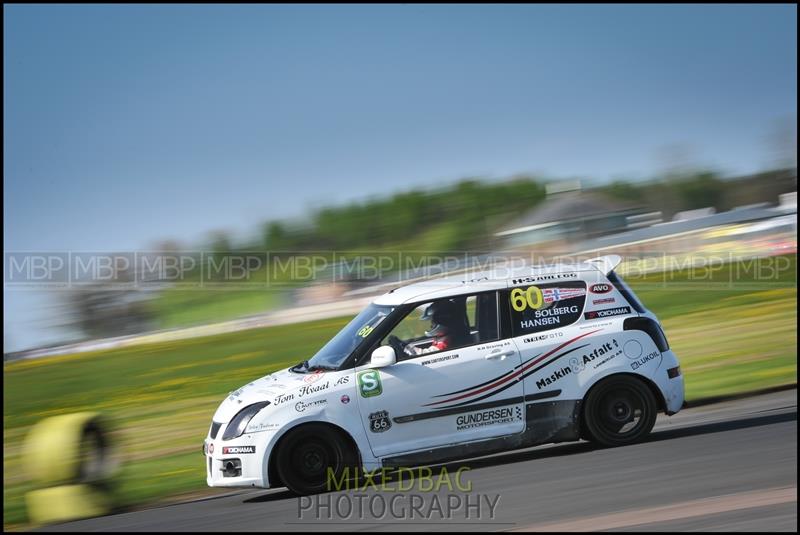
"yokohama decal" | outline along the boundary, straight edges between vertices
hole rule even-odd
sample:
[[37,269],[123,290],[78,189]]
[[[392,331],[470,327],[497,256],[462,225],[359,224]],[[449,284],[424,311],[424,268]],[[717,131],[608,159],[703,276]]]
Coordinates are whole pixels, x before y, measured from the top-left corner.
[[584,319],[589,320],[603,318],[607,317],[631,314],[631,307],[623,306],[621,307],[606,309],[591,311],[584,313]]
[[223,448],[223,455],[234,454],[252,454],[256,452],[255,446],[227,446]]

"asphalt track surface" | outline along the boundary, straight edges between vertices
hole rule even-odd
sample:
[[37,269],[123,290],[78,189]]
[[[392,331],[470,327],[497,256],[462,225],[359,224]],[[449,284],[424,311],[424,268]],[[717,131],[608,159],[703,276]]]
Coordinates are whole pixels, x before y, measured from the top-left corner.
[[462,465],[470,468],[462,474],[461,485],[472,484],[470,493],[442,486],[438,492],[419,492],[424,480],[404,479],[403,488],[413,485],[412,491],[399,489],[397,480],[388,483],[394,491],[364,490],[331,493],[311,498],[298,498],[284,489],[233,492],[221,490],[219,496],[196,501],[63,524],[47,529],[91,531],[205,531],[212,530],[235,531],[301,530],[374,531],[421,530],[495,531],[512,530],[555,531],[685,531],[690,530],[797,531],[797,390],[792,390],[685,410],[671,418],[661,417],[647,442],[621,448],[599,449],[585,442],[539,447],[449,464],[452,484],[457,483],[454,473]]

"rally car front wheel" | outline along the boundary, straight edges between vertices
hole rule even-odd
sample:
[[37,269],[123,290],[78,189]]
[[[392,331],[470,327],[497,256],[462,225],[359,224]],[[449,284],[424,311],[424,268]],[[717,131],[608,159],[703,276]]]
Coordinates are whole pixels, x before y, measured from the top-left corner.
[[627,375],[609,377],[593,387],[585,399],[583,424],[585,428],[584,436],[590,440],[604,446],[619,446],[634,443],[645,437],[653,428],[657,414],[657,406],[655,398],[649,387],[637,378]]
[[348,469],[352,475],[352,468],[356,466],[356,455],[351,445],[347,443],[341,435],[329,426],[318,424],[307,424],[289,433],[279,444],[276,461],[278,474],[282,482],[292,491],[302,496],[335,490],[348,475]]

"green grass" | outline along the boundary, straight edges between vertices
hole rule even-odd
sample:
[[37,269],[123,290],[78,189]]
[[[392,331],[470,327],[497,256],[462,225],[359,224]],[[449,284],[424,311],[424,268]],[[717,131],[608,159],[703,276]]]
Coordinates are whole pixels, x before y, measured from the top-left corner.
[[759,301],[770,302],[770,297],[765,292],[775,289],[796,288],[796,255],[785,255],[732,263],[716,266],[712,269],[684,269],[667,272],[625,275],[625,280],[634,290],[647,307],[657,313],[661,321],[674,317],[695,313],[698,308],[707,309],[741,305]]
[[220,322],[259,313],[263,313],[278,307],[285,302],[286,292],[279,290],[258,287],[250,290],[196,289],[173,288],[164,290],[149,303],[159,328],[165,329],[169,328]]
[[[453,249],[462,229],[456,223],[442,223],[399,242],[387,244],[379,250],[372,248],[354,248],[344,252],[338,250],[335,257],[331,251],[309,252],[310,260],[301,258],[296,259],[284,258],[278,261],[272,260],[269,265],[254,271],[241,283],[234,281],[230,284],[213,280],[206,281],[201,288],[201,275],[199,269],[187,275],[180,285],[159,291],[148,304],[157,328],[164,329],[224,321],[274,310],[285,304],[289,298],[292,290],[303,287],[312,274],[311,267],[324,268],[344,259],[355,267],[355,258],[378,256],[381,269],[395,271],[428,264],[433,261],[429,252],[438,255]],[[322,269],[316,275],[323,281],[332,280],[333,274],[330,270]],[[370,277],[373,273],[371,267],[364,267],[364,274]],[[400,260],[400,251],[413,251],[403,252]]]
[[[751,295],[754,301],[746,305],[740,304],[739,296],[720,300],[717,306],[670,318],[663,322],[671,347],[679,357],[685,380],[686,398],[690,400],[744,392],[796,382],[797,359],[796,320],[796,290],[775,290]],[[738,304],[727,305],[729,300]]]
[[[185,340],[158,343],[73,355],[4,364],[4,527],[25,526],[24,493],[32,488],[20,470],[22,441],[31,424],[47,416],[84,410],[101,410],[116,421],[118,437],[126,463],[120,478],[122,503],[138,504],[205,489],[205,469],[199,450],[216,406],[226,393],[253,379],[307,358],[347,322],[347,317]],[[662,320],[671,345],[682,362],[688,400],[742,392],[796,382],[796,299],[795,256],[789,256],[784,270],[770,281],[758,281],[753,277],[730,277],[744,266],[728,266],[707,280],[692,280],[692,272],[673,273],[669,281],[659,274],[627,279],[643,300]]]

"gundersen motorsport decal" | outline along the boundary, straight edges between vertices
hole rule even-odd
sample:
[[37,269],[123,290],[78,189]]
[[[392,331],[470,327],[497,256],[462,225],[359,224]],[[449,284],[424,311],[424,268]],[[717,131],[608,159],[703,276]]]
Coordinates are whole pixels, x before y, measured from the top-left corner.
[[584,318],[588,320],[608,317],[613,316],[624,315],[632,313],[630,307],[626,306],[613,308],[591,311],[584,313]]
[[448,408],[465,406],[496,395],[515,385],[522,380],[562,357],[589,345],[587,344],[574,347],[561,351],[581,338],[598,333],[599,329],[581,334],[544,353],[533,357],[512,369],[483,383],[463,389],[435,396],[433,398],[447,398],[422,405],[426,407],[432,407],[447,404],[444,408]]
[[614,288],[610,284],[604,283],[600,283],[598,284],[594,284],[589,287],[590,293],[601,294],[610,292]]
[[257,451],[255,446],[227,446],[223,448],[222,455],[235,454],[253,454]]
[[592,304],[596,305],[601,304],[608,304],[616,302],[615,298],[611,297],[607,298],[592,300]]
[[384,410],[369,414],[368,418],[370,431],[374,433],[379,433],[384,432],[391,428],[391,421],[389,417],[388,411]]
[[459,431],[492,425],[508,423],[522,420],[522,409],[518,406],[514,407],[507,407],[466,414],[457,416],[455,420],[456,426],[456,430]]
[[357,378],[358,388],[361,396],[367,398],[382,395],[382,385],[380,377],[380,372],[377,370],[367,370],[358,373]]
[[401,424],[429,419],[456,415],[481,411],[520,404],[539,401],[560,396],[562,391],[559,388],[544,392],[539,392],[491,401],[480,403],[472,403],[466,406],[455,406],[424,411],[419,413],[400,416],[391,418],[394,423]]

